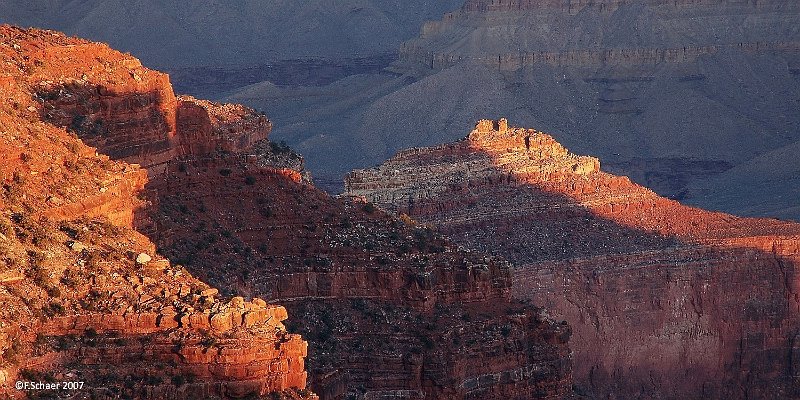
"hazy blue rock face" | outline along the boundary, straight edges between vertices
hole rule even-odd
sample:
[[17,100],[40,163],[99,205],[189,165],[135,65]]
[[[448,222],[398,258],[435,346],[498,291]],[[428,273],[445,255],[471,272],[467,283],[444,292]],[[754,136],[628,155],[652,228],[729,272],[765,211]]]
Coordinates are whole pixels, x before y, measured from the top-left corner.
[[47,1],[5,0],[0,3],[0,22],[54,29],[92,39],[110,43],[114,48],[132,52],[150,67],[169,68],[191,66],[229,66],[260,65],[271,61],[310,57],[329,58],[366,57],[387,53],[394,53],[401,42],[415,36],[424,20],[439,18],[445,12],[457,9],[463,1],[456,0],[403,1],[399,0],[320,0],[298,1],[281,0],[193,1],[151,0],[90,0],[86,1],[54,0]]

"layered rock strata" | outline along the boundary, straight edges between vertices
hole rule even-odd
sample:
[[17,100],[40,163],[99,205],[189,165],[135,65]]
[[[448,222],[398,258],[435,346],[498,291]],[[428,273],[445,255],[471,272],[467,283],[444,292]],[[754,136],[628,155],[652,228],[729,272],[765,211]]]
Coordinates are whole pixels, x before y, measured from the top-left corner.
[[800,224],[770,219],[745,218],[688,207],[661,197],[623,177],[601,172],[597,158],[573,155],[548,135],[534,130],[507,127],[507,121],[481,121],[467,138],[455,143],[401,152],[380,167],[352,172],[346,181],[348,193],[436,227],[462,245],[508,258],[516,264],[513,274],[513,296],[543,304],[574,327],[576,392],[594,397],[705,398],[796,397],[794,339],[800,327],[796,268],[800,255]]
[[158,167],[178,157],[194,154],[205,154],[215,151],[240,151],[267,137],[272,124],[264,115],[239,105],[221,105],[187,96],[176,97],[166,74],[144,68],[136,58],[115,51],[104,45],[63,37],[53,38],[56,45],[33,42],[29,34],[10,27],[3,27],[3,36],[7,60],[13,65],[7,73],[14,74],[14,84],[21,85],[32,94],[34,112],[39,113],[42,120],[76,134],[86,143],[111,158],[142,165],[152,174],[162,172]]
[[[588,7],[593,7],[602,11],[611,12],[622,6],[629,5],[633,2],[626,0],[507,0],[469,0],[462,6],[461,11],[471,12],[512,11],[546,9],[556,9],[576,13]],[[779,0],[765,0],[750,2],[743,1],[695,0],[640,0],[635,3],[646,4],[652,6],[657,6],[661,5],[675,8],[696,7],[701,6],[736,5],[754,8],[765,8],[774,7],[785,3]]]
[[[602,158],[608,171],[625,175],[662,195],[708,209],[721,210],[743,215],[776,216],[797,220],[797,181],[781,171],[793,170],[793,157],[786,157],[797,147],[799,114],[793,111],[799,96],[800,35],[793,27],[800,24],[799,3],[787,0],[751,1],[537,1],[477,0],[424,26],[418,37],[403,44],[394,71],[415,76],[418,82],[379,101],[368,111],[363,128],[351,128],[366,144],[361,152],[372,157],[349,157],[377,164],[403,148],[456,141],[480,115],[507,115],[522,123],[546,129],[570,148]],[[744,186],[734,194],[730,187]]]
[[[0,287],[0,397],[82,396],[96,398],[233,398],[283,395],[287,398],[316,398],[305,390],[306,376],[304,361],[308,344],[298,335],[288,333],[282,322],[289,316],[284,308],[256,298],[224,297],[184,269],[159,255],[151,241],[132,229],[135,210],[145,203],[138,197],[147,183],[147,172],[138,165],[113,160],[99,150],[125,160],[161,162],[179,149],[173,145],[177,113],[166,76],[144,69],[134,58],[112,51],[106,46],[66,37],[59,33],[2,26],[0,32],[0,89],[4,97],[0,105]],[[38,382],[84,381],[80,391],[16,391],[14,381]],[[244,131],[249,135],[267,135],[257,127],[269,125],[265,118],[231,120],[228,131],[210,134],[218,138]],[[229,113],[241,115],[242,108],[211,105],[185,98],[208,110],[205,118],[221,120]],[[88,147],[77,135],[100,148]]]
[[[428,22],[423,27],[419,38],[405,43],[400,48],[400,63],[420,64],[437,71],[465,61],[484,64],[502,71],[512,71],[544,65],[553,67],[654,66],[659,64],[692,63],[704,56],[727,52],[798,54],[800,46],[796,33],[779,27],[769,27],[771,23],[797,21],[800,10],[796,4],[782,0],[750,2],[728,1],[666,1],[662,0],[640,1],[592,1],[476,0],[466,2],[460,10],[446,14],[442,20]],[[614,25],[615,19],[650,23],[635,39],[622,35]],[[716,26],[736,24],[736,35],[716,33]],[[699,26],[692,20],[703,20],[707,25]]]

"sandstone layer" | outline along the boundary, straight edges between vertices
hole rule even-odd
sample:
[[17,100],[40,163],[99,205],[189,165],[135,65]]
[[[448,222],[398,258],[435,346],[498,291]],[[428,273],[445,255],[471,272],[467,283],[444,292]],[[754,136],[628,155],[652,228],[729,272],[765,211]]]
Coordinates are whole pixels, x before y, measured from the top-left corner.
[[160,173],[162,165],[181,156],[210,153],[216,151],[240,151],[267,137],[272,123],[263,115],[239,105],[220,105],[186,96],[176,97],[166,74],[144,68],[137,59],[89,42],[76,42],[68,45],[33,48],[24,56],[33,60],[25,77],[39,104],[37,108],[44,121],[65,129],[77,135],[87,144],[97,148],[99,152],[118,160],[140,164],[154,174]]
[[[226,297],[158,253],[150,240],[133,229],[135,210],[145,204],[139,197],[148,181],[147,171],[130,160],[152,168],[178,154],[246,146],[249,137],[266,137],[270,123],[262,116],[241,115],[245,109],[174,97],[166,76],[143,68],[136,59],[111,50],[107,46],[67,37],[59,33],[0,26],[0,157],[0,396],[110,398],[175,399],[263,397],[316,398],[305,390],[306,376],[304,364],[308,344],[298,335],[288,333],[282,322],[288,318],[286,309],[257,298]],[[81,381],[85,384],[79,391],[16,391],[14,381]],[[181,110],[188,105],[194,107],[188,115]]]
[[545,305],[573,326],[576,392],[592,397],[693,398],[784,398],[797,396],[796,336],[800,329],[796,263],[800,262],[800,224],[770,219],[745,218],[693,208],[659,196],[625,177],[604,173],[597,158],[573,155],[548,135],[535,130],[508,127],[506,121],[481,121],[465,140],[445,145],[403,151],[379,167],[351,172],[346,181],[347,192],[435,227],[466,247],[505,257],[516,264],[513,275],[513,296]]

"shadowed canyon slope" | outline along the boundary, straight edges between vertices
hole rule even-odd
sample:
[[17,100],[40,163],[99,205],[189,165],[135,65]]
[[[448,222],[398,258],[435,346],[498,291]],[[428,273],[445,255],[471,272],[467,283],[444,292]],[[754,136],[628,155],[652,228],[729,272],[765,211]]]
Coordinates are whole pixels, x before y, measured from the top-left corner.
[[[748,214],[797,218],[795,201],[796,181],[779,173],[793,167],[792,157],[774,157],[774,170],[750,175],[761,157],[785,153],[800,139],[800,74],[798,54],[800,7],[795,1],[633,1],[469,2],[462,8],[424,26],[419,37],[400,46],[400,60],[389,69],[400,76],[370,74],[350,77],[327,86],[300,88],[263,83],[240,89],[228,99],[274,110],[283,123],[274,132],[309,157],[309,167],[316,177],[334,179],[352,168],[372,165],[407,147],[432,145],[455,140],[479,118],[503,115],[523,124],[546,130],[577,152],[596,154],[613,171],[622,173],[668,197],[684,199],[692,204]],[[761,193],[774,193],[776,197],[761,205]],[[748,191],[747,186],[757,186],[763,190]]]
[[463,140],[450,144],[402,151],[377,168],[355,171],[346,178],[347,193],[435,226],[457,242],[469,248],[504,257],[514,262],[513,296],[547,306],[559,318],[564,318],[573,326],[576,392],[594,397],[695,398],[788,398],[797,396],[797,336],[800,332],[800,304],[798,300],[800,224],[770,219],[745,218],[693,208],[659,196],[623,177],[602,172],[597,158],[573,155],[550,136],[532,129],[508,128],[506,121],[483,121]]
[[[69,38],[59,33],[0,26],[0,88],[4,96],[0,108],[0,306],[0,396],[63,396],[71,394],[32,390],[25,393],[14,390],[14,381],[84,381],[80,395],[95,398],[235,398],[273,395],[289,399],[317,398],[305,391],[306,377],[304,362],[308,343],[285,329],[286,309],[260,299],[224,296],[156,252],[151,241],[132,228],[135,210],[143,205],[140,195],[148,181],[147,171],[132,161],[153,167],[183,152],[208,152],[203,145],[223,147],[229,135],[245,141],[250,135],[228,129],[220,137],[203,136],[195,126],[220,125],[198,111],[188,118],[185,108],[211,106],[205,102],[174,98],[167,76],[141,67],[139,61],[102,45]],[[239,116],[230,127],[248,123]],[[193,146],[185,142],[190,134]],[[267,131],[251,131],[265,136]]]
[[238,1],[234,3],[206,0],[183,3],[161,0],[102,0],[79,1],[65,0],[45,1],[7,0],[0,3],[0,23],[52,29],[107,43],[119,50],[131,52],[149,66],[168,71],[177,91],[205,98],[220,99],[225,93],[240,87],[266,80],[284,85],[324,85],[349,75],[363,73],[376,73],[396,59],[399,45],[416,34],[424,21],[437,18],[443,13],[461,6],[461,0],[427,0],[412,2],[396,0],[353,0],[337,1],[317,0],[300,2],[254,0]]
[[2,104],[2,196],[0,200],[0,267],[0,391],[16,395],[11,386],[19,378],[34,380],[78,378],[86,381],[88,394],[103,398],[315,398],[305,390],[306,382],[325,399],[397,397],[412,399],[559,399],[572,395],[570,327],[529,303],[511,299],[510,265],[501,259],[462,249],[423,226],[393,218],[369,204],[335,199],[309,184],[302,159],[289,148],[266,140],[272,124],[264,115],[246,107],[175,96],[167,75],[141,67],[139,61],[100,44],[67,37],[60,33],[0,26],[1,84],[7,97]]

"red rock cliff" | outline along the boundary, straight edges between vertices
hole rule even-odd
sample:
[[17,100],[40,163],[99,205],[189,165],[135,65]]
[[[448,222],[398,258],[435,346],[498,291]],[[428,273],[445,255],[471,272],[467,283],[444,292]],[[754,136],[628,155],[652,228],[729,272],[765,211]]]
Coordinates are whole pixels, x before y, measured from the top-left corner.
[[529,129],[509,128],[505,121],[482,121],[464,141],[432,148],[405,150],[377,168],[352,172],[346,182],[348,192],[435,226],[464,246],[507,257],[517,265],[513,274],[514,295],[545,305],[573,325],[577,392],[595,396],[678,398],[796,397],[795,337],[800,330],[796,264],[800,261],[800,224],[768,219],[750,219],[683,206],[621,177],[601,172],[596,158],[572,155],[548,135]]
[[152,173],[163,171],[158,167],[177,157],[189,154],[205,154],[215,151],[240,151],[267,137],[271,129],[271,122],[263,115],[238,105],[220,105],[186,96],[176,98],[166,74],[144,68],[137,59],[117,52],[105,45],[75,39],[59,38],[59,44],[47,43],[25,42],[25,35],[12,32],[13,28],[5,28],[5,36],[12,51],[8,54],[21,74],[15,80],[33,94],[34,106],[44,121],[63,128],[77,135],[86,143],[112,158],[142,165]]
[[[176,149],[176,102],[165,76],[142,68],[134,58],[122,55],[105,46],[66,37],[59,33],[0,26],[0,128],[0,396],[63,396],[68,394],[99,398],[235,398],[283,393],[290,398],[315,398],[304,390],[307,378],[304,366],[307,344],[299,335],[288,333],[282,322],[288,318],[285,308],[257,299],[246,301],[240,297],[226,297],[156,253],[154,243],[131,228],[134,210],[144,204],[137,196],[147,183],[147,174],[140,166],[112,160],[75,137],[76,133],[112,156],[146,163],[166,160]],[[13,387],[16,380],[45,381],[84,381],[80,392],[18,392]],[[240,122],[250,135],[263,135],[268,122],[261,117]],[[217,139],[235,130],[211,134]],[[198,102],[204,108],[217,107]]]

